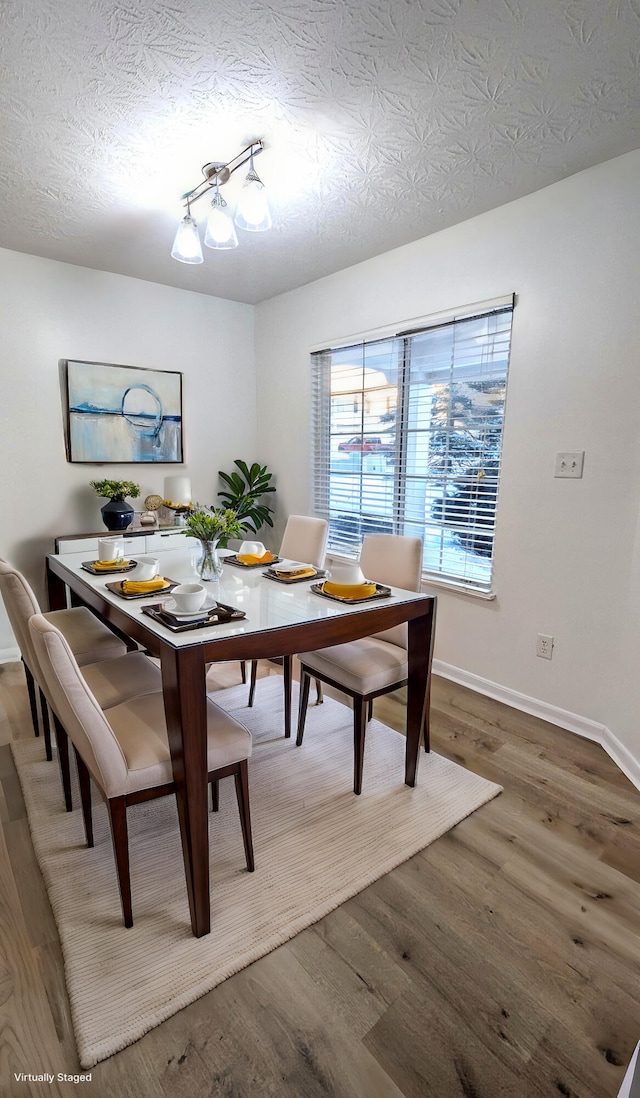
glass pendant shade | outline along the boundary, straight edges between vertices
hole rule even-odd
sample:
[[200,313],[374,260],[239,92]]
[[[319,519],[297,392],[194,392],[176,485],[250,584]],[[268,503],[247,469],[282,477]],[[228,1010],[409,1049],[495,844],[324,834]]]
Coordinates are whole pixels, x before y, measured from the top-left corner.
[[209,247],[216,249],[232,249],[238,246],[238,241],[233,222],[227,210],[227,204],[217,190],[212,203],[212,208],[207,221],[204,243]]
[[257,232],[267,230],[273,226],[264,185],[255,172],[252,166],[241,191],[235,216],[235,224],[244,230]]
[[195,264],[204,262],[198,231],[197,222],[188,213],[181,222],[178,227],[171,252],[173,258],[181,262]]

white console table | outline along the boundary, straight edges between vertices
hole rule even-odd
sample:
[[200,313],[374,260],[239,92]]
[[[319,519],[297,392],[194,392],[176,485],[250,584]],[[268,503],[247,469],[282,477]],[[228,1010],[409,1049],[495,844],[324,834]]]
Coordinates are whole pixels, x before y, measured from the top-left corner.
[[156,528],[116,531],[105,530],[99,533],[60,536],[55,539],[55,553],[62,555],[84,552],[91,554],[97,559],[98,540],[103,537],[123,535],[125,555],[157,553],[172,549],[188,547],[192,543],[192,539],[185,540],[185,529],[178,527]]

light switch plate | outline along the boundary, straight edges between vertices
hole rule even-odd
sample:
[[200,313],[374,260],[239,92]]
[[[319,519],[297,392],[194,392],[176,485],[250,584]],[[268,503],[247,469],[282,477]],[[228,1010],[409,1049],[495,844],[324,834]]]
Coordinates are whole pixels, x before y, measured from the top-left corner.
[[575,451],[573,452],[560,452],[556,454],[554,477],[558,478],[581,478],[583,474],[584,459],[585,451]]

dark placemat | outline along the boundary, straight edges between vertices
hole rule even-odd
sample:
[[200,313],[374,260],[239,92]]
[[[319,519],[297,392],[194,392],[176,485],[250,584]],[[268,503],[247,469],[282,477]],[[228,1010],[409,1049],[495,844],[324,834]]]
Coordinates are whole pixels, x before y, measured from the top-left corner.
[[268,568],[263,574],[265,578],[287,585],[302,582],[309,582],[318,578],[326,577],[327,573],[326,570],[319,569],[315,571],[314,575],[296,576],[289,578],[275,575]]
[[168,586],[161,589],[157,589],[139,593],[126,593],[121,590],[122,581],[118,581],[105,584],[108,589],[122,598],[127,600],[131,600],[143,598],[155,597],[168,594],[178,585],[178,581],[174,581],[167,578]]
[[175,616],[169,611],[164,610],[162,603],[143,606],[141,611],[176,633],[196,629],[208,627],[212,625],[227,623],[231,621],[245,619],[245,612],[229,605],[218,603],[207,611],[207,616],[202,618],[187,620]]
[[325,598],[347,605],[354,605],[362,603],[367,603],[381,598],[385,598],[391,596],[391,590],[389,587],[376,583],[376,590],[375,594],[359,598],[348,598],[324,592],[322,588],[323,585],[314,583],[310,588],[313,592]]
[[280,562],[283,559],[277,556],[267,563],[244,564],[237,559],[237,555],[230,555],[225,557],[220,558],[222,565],[229,564],[244,570],[249,570],[257,568],[264,568]]
[[128,572],[137,566],[137,561],[132,559],[128,563],[108,569],[100,568],[95,568],[95,562],[90,561],[82,562],[81,567],[87,571],[94,575],[107,575]]

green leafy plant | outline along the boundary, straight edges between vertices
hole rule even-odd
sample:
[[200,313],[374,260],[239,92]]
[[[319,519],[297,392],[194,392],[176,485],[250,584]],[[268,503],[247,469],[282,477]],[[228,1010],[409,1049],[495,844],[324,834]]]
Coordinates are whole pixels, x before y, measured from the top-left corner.
[[90,486],[94,489],[99,496],[108,498],[118,501],[128,498],[135,499],[140,495],[140,486],[130,481],[121,481],[104,479],[90,482]]
[[219,475],[227,488],[218,492],[228,507],[233,509],[241,523],[241,529],[256,534],[263,525],[273,526],[272,514],[274,510],[266,504],[258,502],[266,494],[275,492],[275,487],[270,484],[273,474],[268,472],[266,465],[262,466],[256,462],[249,467],[246,462],[236,458],[234,463],[239,471],[228,473],[219,470]]
[[218,508],[212,509],[197,506],[195,510],[186,515],[185,536],[197,538],[201,541],[224,541],[241,536],[242,526],[235,512],[231,509]]

